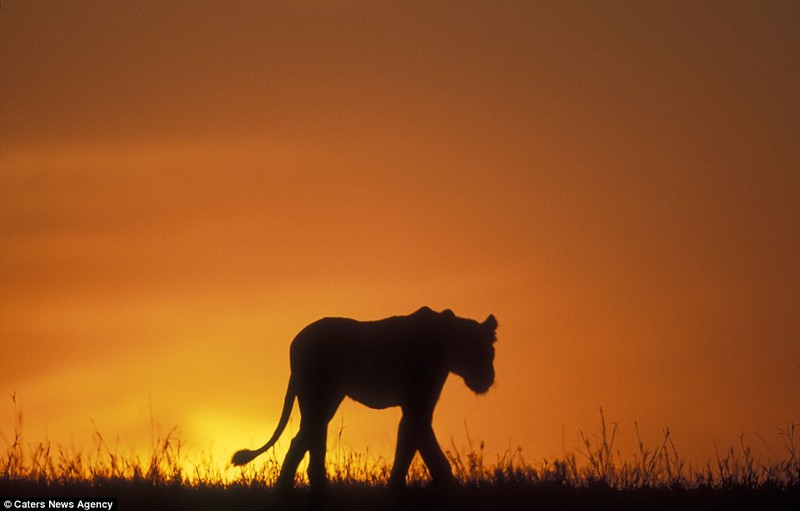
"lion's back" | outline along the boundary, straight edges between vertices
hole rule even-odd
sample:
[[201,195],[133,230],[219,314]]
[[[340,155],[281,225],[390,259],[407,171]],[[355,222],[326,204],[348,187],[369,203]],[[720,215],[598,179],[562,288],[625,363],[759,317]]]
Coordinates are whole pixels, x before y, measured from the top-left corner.
[[434,361],[437,350],[432,350],[417,319],[412,316],[400,316],[377,321],[363,322],[345,318],[324,318],[309,325],[298,334],[291,346],[291,363],[293,376],[305,387],[313,387],[327,392],[336,391],[374,408],[382,408],[401,404],[407,389],[423,376],[423,372],[442,372],[435,367],[443,363]]

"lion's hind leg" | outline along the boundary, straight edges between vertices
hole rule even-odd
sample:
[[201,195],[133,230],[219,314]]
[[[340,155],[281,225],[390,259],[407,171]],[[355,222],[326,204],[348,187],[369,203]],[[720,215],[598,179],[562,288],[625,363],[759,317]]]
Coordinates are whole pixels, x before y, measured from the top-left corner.
[[294,480],[298,467],[308,448],[308,432],[301,427],[300,430],[292,440],[289,449],[282,465],[277,485],[281,490],[290,490],[294,484]]
[[313,424],[309,429],[309,434],[308,438],[309,446],[309,459],[308,476],[311,487],[316,490],[322,490],[327,484],[327,473],[325,465],[327,437],[327,427],[328,421],[320,421]]
[[301,414],[301,422],[299,431],[292,441],[279,475],[278,484],[279,488],[288,489],[293,487],[294,479],[300,463],[306,452],[309,451],[309,462],[308,475],[311,488],[319,490],[323,489],[327,482],[327,475],[325,465],[327,442],[327,426],[344,397],[313,399],[301,394],[298,398]]
[[327,429],[328,425],[345,396],[334,394],[327,389],[314,394],[314,398],[300,400],[300,406],[303,417],[301,421],[301,427],[306,429],[309,454],[309,462],[308,475],[311,488],[323,489],[327,482],[327,474],[325,464],[327,445]]

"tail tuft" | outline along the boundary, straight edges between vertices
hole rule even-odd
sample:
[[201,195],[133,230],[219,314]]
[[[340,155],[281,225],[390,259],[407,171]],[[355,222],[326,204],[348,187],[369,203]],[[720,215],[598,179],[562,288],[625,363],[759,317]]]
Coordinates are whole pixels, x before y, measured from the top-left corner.
[[248,463],[260,454],[256,451],[246,450],[238,450],[233,456],[231,461],[234,466],[239,466],[244,465]]

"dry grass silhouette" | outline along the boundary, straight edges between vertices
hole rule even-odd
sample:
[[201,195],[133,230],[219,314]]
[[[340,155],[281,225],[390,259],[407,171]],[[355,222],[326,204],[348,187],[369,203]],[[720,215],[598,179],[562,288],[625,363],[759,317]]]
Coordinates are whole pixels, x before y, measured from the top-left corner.
[[[718,452],[715,459],[697,467],[682,458],[668,428],[658,443],[647,446],[639,438],[637,454],[625,459],[617,449],[618,425],[609,425],[601,409],[599,431],[590,436],[581,431],[581,444],[559,459],[529,463],[518,449],[500,454],[489,460],[483,444],[469,439],[467,449],[457,449],[453,444],[446,452],[459,485],[445,506],[466,509],[525,509],[534,504],[541,509],[706,509],[713,506],[729,509],[784,509],[796,511],[800,502],[800,428],[792,423],[777,431],[784,443],[783,458],[763,464],[742,441],[740,445]],[[111,445],[96,431],[92,450],[76,451],[48,443],[26,444],[21,427],[21,414],[15,410],[17,423],[0,460],[0,498],[31,496],[118,496],[121,509],[143,506],[176,509],[261,509],[265,506],[284,509],[273,488],[280,472],[280,463],[273,455],[261,464],[237,468],[234,476],[223,474],[212,459],[187,464],[174,429],[165,435],[153,434],[153,450],[147,459],[122,453],[118,445]],[[427,490],[428,471],[416,458],[410,471],[408,496],[402,505],[387,501],[385,489],[391,470],[391,461],[337,447],[331,450],[329,509],[413,508],[430,509],[445,507],[439,497],[433,498]],[[289,507],[302,507],[308,492],[307,479],[298,475],[297,499]]]

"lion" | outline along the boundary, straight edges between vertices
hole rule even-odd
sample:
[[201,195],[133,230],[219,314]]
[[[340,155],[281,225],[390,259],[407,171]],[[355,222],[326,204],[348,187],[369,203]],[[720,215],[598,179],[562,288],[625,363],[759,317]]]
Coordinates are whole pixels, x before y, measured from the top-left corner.
[[301,419],[299,431],[293,439],[281,469],[277,483],[280,488],[291,490],[300,460],[309,452],[308,478],[312,488],[324,487],[328,481],[325,466],[327,425],[346,396],[374,409],[400,406],[402,413],[398,433],[395,457],[389,480],[389,488],[402,490],[412,458],[418,450],[435,483],[452,486],[454,480],[449,463],[432,430],[432,415],[445,381],[451,372],[459,375],[470,389],[479,395],[487,392],[494,382],[494,345],[498,323],[492,314],[483,322],[457,317],[450,309],[438,313],[425,306],[412,314],[365,322],[344,318],[325,318],[308,325],[295,337],[290,348],[290,377],[279,422],[271,438],[259,449],[237,451],[232,458],[232,465],[244,465],[273,446],[286,428],[296,397],[299,404]]

